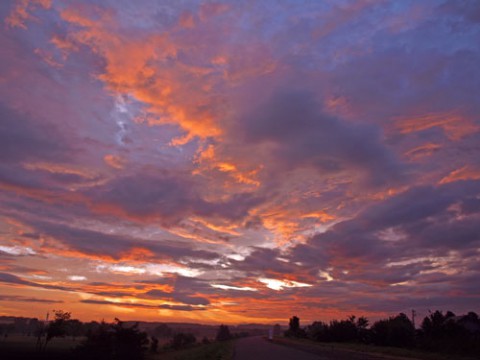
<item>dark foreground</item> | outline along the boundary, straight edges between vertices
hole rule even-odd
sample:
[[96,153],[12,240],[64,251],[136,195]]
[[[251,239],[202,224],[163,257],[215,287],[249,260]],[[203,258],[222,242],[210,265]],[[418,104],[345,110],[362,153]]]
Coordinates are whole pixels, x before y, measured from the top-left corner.
[[276,360],[287,360],[291,359],[298,360],[326,360],[330,358],[324,358],[299,350],[272,343],[262,337],[250,337],[242,339],[236,341],[234,360],[249,360],[256,359],[265,360],[269,359]]
[[[236,341],[234,360],[249,360],[253,359],[268,360],[287,360],[291,359],[296,360],[419,360],[425,358],[406,357],[355,351],[332,346],[324,346],[320,347],[315,344],[300,343],[281,338],[277,338],[273,341],[269,341],[263,337],[251,337],[242,339]],[[427,358],[432,360],[432,357]],[[455,357],[450,358],[455,360]]]

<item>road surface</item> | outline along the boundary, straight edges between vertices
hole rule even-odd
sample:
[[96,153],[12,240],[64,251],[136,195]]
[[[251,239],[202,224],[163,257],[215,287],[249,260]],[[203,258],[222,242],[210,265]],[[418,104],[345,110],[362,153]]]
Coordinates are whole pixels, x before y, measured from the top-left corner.
[[235,353],[234,360],[290,360],[290,359],[297,360],[330,360],[330,359],[284,346],[272,343],[262,337],[247,337],[236,341],[235,348]]
[[332,345],[331,347],[319,347],[306,344],[297,344],[293,343],[280,345],[278,339],[273,343],[267,340],[263,337],[250,337],[241,339],[236,341],[234,360],[327,360],[416,360],[412,358],[407,359],[388,355],[377,354],[365,352],[361,352],[338,348]]

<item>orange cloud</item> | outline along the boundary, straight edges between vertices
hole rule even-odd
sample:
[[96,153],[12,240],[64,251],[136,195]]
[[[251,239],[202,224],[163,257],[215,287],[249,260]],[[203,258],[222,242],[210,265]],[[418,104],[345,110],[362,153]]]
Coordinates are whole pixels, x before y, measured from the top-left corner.
[[425,157],[430,156],[440,149],[441,145],[434,143],[426,143],[428,144],[421,145],[410,150],[405,153],[405,155],[409,158],[413,160],[417,160]]
[[80,194],[72,192],[64,193],[58,193],[53,191],[38,189],[31,187],[17,185],[13,185],[8,183],[4,183],[0,182],[0,189],[2,189],[9,192],[13,192],[19,195],[42,201],[46,203],[75,202],[89,203],[91,201],[84,196]]
[[124,253],[119,254],[123,262],[124,261],[144,261],[152,258],[156,255],[150,250],[142,247],[135,247]]
[[445,177],[440,180],[439,184],[444,184],[457,181],[466,180],[479,180],[480,178],[480,169],[474,169],[469,166],[465,166],[463,167],[455,170],[451,172]]
[[327,222],[336,219],[336,217],[330,214],[325,211],[315,211],[317,212],[306,213],[308,214],[304,214],[300,217],[305,218],[311,218],[318,219],[322,222]]
[[229,190],[227,196],[223,193],[223,200],[235,193],[249,192],[254,191],[261,186],[260,175],[264,165],[252,164],[248,162],[248,159],[244,160],[239,157],[236,158],[222,159],[222,155],[217,153],[216,148],[211,144],[205,147],[200,147],[194,160],[197,166],[191,173],[195,175],[199,174],[212,178],[214,181],[223,183],[223,188]]
[[42,49],[37,48],[34,52],[37,55],[46,63],[50,66],[55,68],[59,68],[63,67],[63,64],[55,60],[53,55],[49,52]]
[[225,61],[224,68],[224,78],[231,83],[235,85],[248,79],[259,77],[274,72],[278,67],[278,63],[274,60],[272,55],[266,46],[251,44],[242,51],[234,56],[224,56],[216,57],[216,60]]
[[90,9],[71,7],[61,13],[62,19],[72,24],[83,27],[78,31],[71,31],[70,37],[79,43],[87,45],[95,52],[103,56],[106,61],[105,72],[98,76],[113,93],[128,94],[137,100],[149,106],[148,111],[156,117],[149,116],[146,120],[148,125],[165,124],[176,124],[188,132],[187,136],[176,139],[171,143],[175,145],[181,145],[191,140],[195,135],[202,138],[220,135],[221,130],[215,123],[209,105],[203,93],[183,81],[189,73],[194,78],[199,75],[197,67],[183,65],[178,69],[162,69],[161,63],[176,57],[179,45],[173,43],[169,36],[165,34],[159,34],[149,35],[144,38],[130,38],[108,31],[106,24],[115,29],[115,24],[109,13],[104,12],[99,15],[103,21],[92,21],[87,14]]
[[61,174],[76,175],[88,179],[94,179],[98,175],[87,169],[64,164],[41,162],[36,162],[34,163],[27,163],[23,164],[23,167],[28,170],[35,171],[39,170],[49,172],[55,174]]
[[181,14],[179,22],[182,27],[187,28],[193,28],[195,25],[195,20],[193,14],[190,12],[186,11]]
[[5,23],[10,27],[19,27],[25,29],[28,27],[24,24],[29,20],[34,17],[29,13],[32,11],[38,6],[48,9],[52,6],[52,0],[18,0],[7,18],[5,19]]
[[235,236],[239,236],[240,234],[238,231],[237,226],[234,224],[229,223],[231,222],[219,224],[212,221],[208,221],[201,218],[195,217],[194,217],[190,220],[197,222],[201,224],[207,228],[212,230],[216,232],[219,232],[229,234]]
[[118,169],[123,169],[125,165],[126,162],[125,159],[119,156],[110,154],[108,154],[104,156],[104,159],[105,163],[113,168]]
[[72,41],[64,37],[62,37],[58,35],[53,35],[53,36],[50,41],[57,49],[61,51],[63,59],[64,60],[66,59],[69,53],[74,51],[78,51],[78,46]]
[[150,250],[146,248],[138,246],[133,246],[127,250],[116,254],[105,254],[99,251],[98,253],[78,250],[62,243],[58,239],[50,237],[45,237],[41,239],[41,251],[45,254],[54,254],[61,257],[83,259],[95,261],[100,261],[104,263],[115,264],[123,262],[134,265],[143,264],[147,261],[151,261],[154,257],[158,261],[162,258],[162,265],[169,266],[176,266],[185,267],[183,265],[170,261],[170,256],[155,254]]
[[480,129],[477,125],[473,124],[471,120],[456,113],[432,113],[421,116],[411,117],[404,117],[396,118],[396,126],[402,134],[407,134],[421,131],[436,127],[440,127],[450,139],[456,141]]

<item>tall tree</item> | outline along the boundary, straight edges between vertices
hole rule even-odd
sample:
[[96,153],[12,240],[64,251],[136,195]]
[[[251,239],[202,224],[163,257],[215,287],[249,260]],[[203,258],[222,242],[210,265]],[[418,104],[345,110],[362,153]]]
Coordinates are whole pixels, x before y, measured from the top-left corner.
[[225,341],[231,339],[232,337],[228,326],[221,324],[217,332],[216,339],[218,341]]
[[63,337],[66,335],[68,322],[71,317],[71,312],[66,312],[62,310],[53,310],[54,316],[54,320],[49,323],[46,329],[46,337],[45,341],[44,348],[45,349],[47,345],[53,338],[58,337]]

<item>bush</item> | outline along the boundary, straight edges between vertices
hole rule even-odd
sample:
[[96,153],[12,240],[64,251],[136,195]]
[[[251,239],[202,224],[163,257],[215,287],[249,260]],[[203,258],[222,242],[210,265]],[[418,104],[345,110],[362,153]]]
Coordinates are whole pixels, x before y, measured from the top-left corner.
[[217,333],[216,338],[217,341],[223,341],[230,340],[232,337],[228,326],[226,325],[220,325],[220,326]]
[[131,327],[124,327],[120,320],[116,319],[116,324],[107,324],[103,322],[93,329],[88,332],[86,341],[76,349],[75,353],[78,359],[101,360],[143,360],[148,342],[148,337],[146,333],[139,330],[137,324]]
[[190,333],[178,333],[173,336],[173,338],[171,342],[171,346],[175,349],[180,349],[192,344],[196,343],[196,339],[194,335]]
[[389,319],[377,321],[371,328],[372,339],[375,344],[384,346],[405,347],[410,347],[414,345],[415,335],[415,330],[412,323],[405,314],[401,313],[395,317],[390,317]]
[[468,355],[480,353],[480,321],[477,314],[472,312],[460,317],[449,311],[445,314],[438,310],[423,319],[419,336],[419,346],[427,350],[440,351]]
[[363,317],[357,318],[351,315],[348,319],[339,321],[335,320],[331,321],[328,325],[322,322],[315,322],[307,328],[307,336],[312,339],[317,341],[332,342],[355,342],[359,341],[363,342],[367,342],[368,334],[367,325],[368,327],[368,320]]

